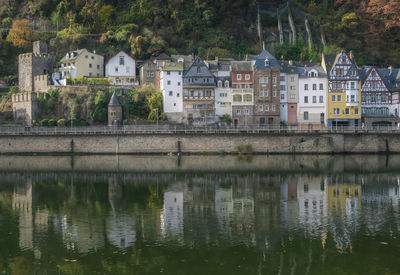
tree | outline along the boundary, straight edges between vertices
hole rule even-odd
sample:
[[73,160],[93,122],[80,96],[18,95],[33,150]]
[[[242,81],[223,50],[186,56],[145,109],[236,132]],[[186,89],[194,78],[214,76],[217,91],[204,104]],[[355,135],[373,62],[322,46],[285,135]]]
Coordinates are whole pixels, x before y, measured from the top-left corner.
[[36,40],[39,38],[38,33],[32,30],[29,20],[25,19],[24,19],[19,20],[17,19],[13,21],[13,23],[12,28],[11,28],[7,37],[7,41],[11,42],[14,46],[20,49],[22,49],[27,48],[29,44],[30,45],[32,41]]
[[147,105],[150,111],[148,117],[149,120],[153,120],[154,121],[158,119],[165,119],[165,116],[163,112],[162,106],[162,99],[163,101],[162,93],[158,91],[155,92],[147,98]]

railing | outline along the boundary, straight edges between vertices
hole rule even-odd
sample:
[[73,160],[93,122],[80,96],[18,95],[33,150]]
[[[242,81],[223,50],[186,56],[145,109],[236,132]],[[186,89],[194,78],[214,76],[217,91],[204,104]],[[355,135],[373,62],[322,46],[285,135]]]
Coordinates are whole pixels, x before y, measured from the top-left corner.
[[286,134],[307,133],[311,134],[326,133],[391,133],[400,134],[400,128],[389,126],[371,126],[367,127],[351,126],[344,126],[322,127],[316,128],[304,126],[270,126],[250,125],[237,127],[231,126],[219,126],[215,124],[205,126],[164,125],[141,125],[119,126],[112,127],[106,126],[74,127],[24,127],[18,126],[0,127],[0,135],[78,135],[82,134],[86,135],[107,134],[153,134],[162,133],[166,134],[179,133],[183,134],[220,133],[231,133],[268,134],[279,133]]

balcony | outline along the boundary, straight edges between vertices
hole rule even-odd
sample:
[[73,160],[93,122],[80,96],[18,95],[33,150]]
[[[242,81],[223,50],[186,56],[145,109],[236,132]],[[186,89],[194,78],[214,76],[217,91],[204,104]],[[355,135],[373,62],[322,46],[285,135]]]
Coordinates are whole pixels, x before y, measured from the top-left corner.
[[253,89],[251,88],[233,88],[232,91],[232,93],[248,93],[252,94],[253,93]]
[[359,106],[359,101],[346,101],[346,106],[355,106],[355,107]]

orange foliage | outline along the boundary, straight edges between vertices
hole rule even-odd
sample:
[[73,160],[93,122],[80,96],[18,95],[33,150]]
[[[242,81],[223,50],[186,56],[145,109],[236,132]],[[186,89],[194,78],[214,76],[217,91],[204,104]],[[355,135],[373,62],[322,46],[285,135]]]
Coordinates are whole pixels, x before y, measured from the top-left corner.
[[33,41],[37,39],[38,39],[38,33],[33,31],[30,25],[30,21],[26,19],[22,19],[20,20],[17,19],[13,21],[12,28],[11,28],[7,37],[7,41],[11,42],[14,46],[20,48],[24,48],[28,46]]

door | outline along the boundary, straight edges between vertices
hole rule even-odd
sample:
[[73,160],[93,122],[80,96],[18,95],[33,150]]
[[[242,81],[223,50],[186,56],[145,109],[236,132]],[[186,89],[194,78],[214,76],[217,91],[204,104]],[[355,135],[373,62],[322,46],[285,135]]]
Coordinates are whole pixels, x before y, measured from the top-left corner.
[[268,118],[268,125],[271,126],[272,126],[274,122],[273,119],[274,118]]
[[234,122],[234,128],[236,129],[238,125],[238,119],[235,119]]
[[260,124],[260,126],[264,126],[265,124],[265,118],[260,118],[260,122],[259,120]]

